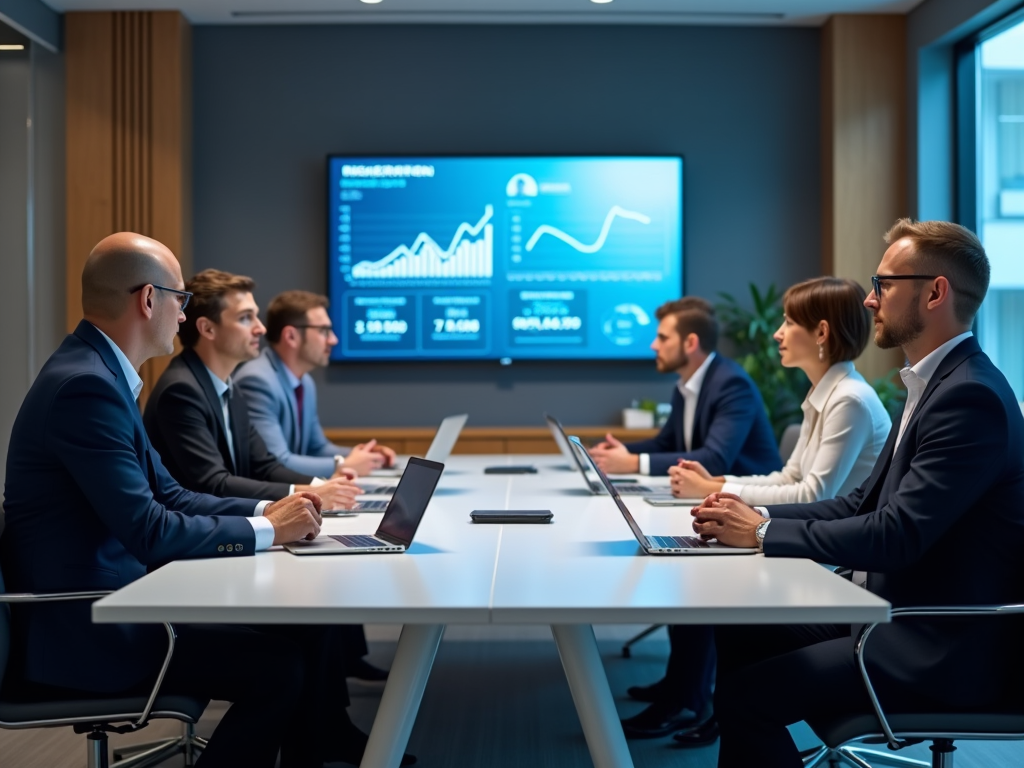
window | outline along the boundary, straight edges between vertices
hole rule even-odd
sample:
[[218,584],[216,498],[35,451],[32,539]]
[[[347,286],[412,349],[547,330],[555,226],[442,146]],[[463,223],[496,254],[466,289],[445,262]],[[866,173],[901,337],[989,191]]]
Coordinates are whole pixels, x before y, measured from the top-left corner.
[[1019,401],[1024,401],[1024,20],[1018,20],[1015,25],[1003,28],[979,44],[976,55],[978,70],[976,108],[977,149],[976,153],[977,229],[990,260],[992,271],[990,289],[978,317],[977,329],[981,346],[1008,379]]

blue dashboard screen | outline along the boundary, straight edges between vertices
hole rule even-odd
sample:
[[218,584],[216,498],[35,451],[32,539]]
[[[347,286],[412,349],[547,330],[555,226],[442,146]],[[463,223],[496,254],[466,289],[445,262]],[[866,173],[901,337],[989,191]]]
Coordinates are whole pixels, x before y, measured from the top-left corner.
[[682,290],[682,160],[678,157],[331,157],[328,161],[329,194],[328,239],[330,313],[340,343],[332,351],[332,360],[603,359],[647,358],[656,327],[653,311],[666,300],[680,297]]

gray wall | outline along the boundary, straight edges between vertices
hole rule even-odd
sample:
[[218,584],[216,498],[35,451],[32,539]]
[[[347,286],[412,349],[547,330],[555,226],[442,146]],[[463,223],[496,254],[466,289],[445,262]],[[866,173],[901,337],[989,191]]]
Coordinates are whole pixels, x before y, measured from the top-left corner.
[[29,46],[24,52],[0,54],[0,328],[4,328],[0,349],[0,478],[3,482],[11,426],[32,379],[64,335],[64,78],[62,57],[26,40],[17,40]]
[[[194,30],[194,268],[215,267],[254,276],[261,305],[286,287],[325,291],[325,156],[330,153],[539,153],[679,154],[685,157],[684,247],[687,292],[713,297],[720,290],[745,293],[748,281],[783,286],[820,273],[819,29],[679,27],[360,26],[198,27]],[[467,409],[474,425],[540,425],[540,411],[548,409],[570,424],[618,423],[618,411],[636,397],[668,401],[672,379],[654,374],[651,364],[516,364],[508,368],[488,364],[342,365],[321,373],[321,418],[326,425],[433,425],[445,414]]]

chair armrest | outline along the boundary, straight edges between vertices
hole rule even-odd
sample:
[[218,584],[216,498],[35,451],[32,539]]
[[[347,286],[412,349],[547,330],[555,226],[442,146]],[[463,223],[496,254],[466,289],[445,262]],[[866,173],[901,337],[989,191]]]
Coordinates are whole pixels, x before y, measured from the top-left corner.
[[[75,601],[86,600],[95,600],[113,593],[112,589],[102,591],[41,593],[0,593],[0,604],[24,604]],[[132,726],[132,730],[137,730],[145,727],[172,658],[175,646],[176,635],[171,623],[162,623],[168,635],[168,650],[157,678],[140,718]]]
[[[904,618],[929,617],[961,617],[1024,614],[1024,604],[1010,604],[998,606],[928,606],[895,608],[891,610],[891,617],[893,621]],[[868,695],[890,748],[897,751],[908,744],[898,739],[894,734],[882,709],[868,673],[864,656],[868,639],[878,623],[863,626],[855,645],[855,658]]]

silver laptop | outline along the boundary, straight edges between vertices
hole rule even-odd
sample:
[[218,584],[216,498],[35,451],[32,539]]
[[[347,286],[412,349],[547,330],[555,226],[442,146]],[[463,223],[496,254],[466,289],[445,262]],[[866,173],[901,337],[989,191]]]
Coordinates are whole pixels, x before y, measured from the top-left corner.
[[284,548],[296,555],[357,554],[362,553],[396,553],[405,552],[411,544],[420,522],[433,494],[444,467],[441,463],[413,457],[409,461],[375,534],[322,535],[311,541],[302,541],[285,544]]
[[[460,414],[447,417],[442,421],[425,456],[427,460],[444,463],[448,459],[468,418],[468,414]],[[370,485],[363,486],[363,492],[367,494],[384,495],[393,494],[397,487],[393,485]],[[352,507],[356,511],[378,511],[386,507],[387,501],[371,501],[361,502]],[[403,470],[397,467],[380,470],[376,470],[371,474],[371,478],[387,476],[391,474],[400,475]]]
[[616,485],[610,482],[586,451],[578,437],[570,436],[569,440],[576,454],[591,466],[616,504],[640,545],[647,554],[670,555],[725,555],[758,554],[758,549],[751,548],[728,547],[713,540],[707,541],[696,535],[680,536],[649,536],[644,534],[623,501]]
[[[605,494],[605,489],[601,482],[593,477],[588,468],[589,462],[585,463],[581,461],[569,443],[569,439],[559,421],[554,417],[545,412],[544,416],[555,440],[563,454],[579,469],[588,490],[595,495]],[[612,481],[620,494],[629,495],[657,494],[659,491],[647,486],[631,481]]]

